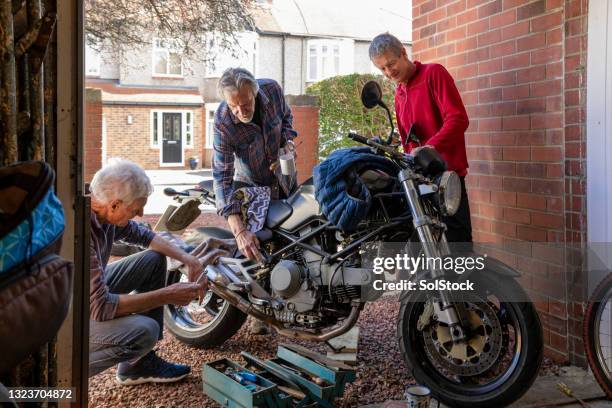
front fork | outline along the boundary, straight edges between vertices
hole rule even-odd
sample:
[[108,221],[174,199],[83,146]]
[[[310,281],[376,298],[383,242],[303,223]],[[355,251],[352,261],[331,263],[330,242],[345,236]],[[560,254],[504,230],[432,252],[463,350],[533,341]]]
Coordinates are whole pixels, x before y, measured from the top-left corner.
[[[450,249],[444,233],[439,241],[435,240],[432,231],[432,227],[435,222],[426,213],[421,203],[418,187],[415,183],[415,179],[418,177],[415,172],[408,168],[400,170],[399,178],[407,198],[413,218],[413,224],[419,236],[425,256],[430,259],[439,259],[450,254]],[[450,332],[454,342],[464,341],[467,338],[460,321],[466,322],[465,316],[460,317],[457,309],[453,303],[450,294],[444,291],[439,291],[439,301],[434,304],[434,312],[438,321],[445,323],[451,328]],[[431,274],[434,279],[444,276],[444,270],[435,268],[431,270]]]

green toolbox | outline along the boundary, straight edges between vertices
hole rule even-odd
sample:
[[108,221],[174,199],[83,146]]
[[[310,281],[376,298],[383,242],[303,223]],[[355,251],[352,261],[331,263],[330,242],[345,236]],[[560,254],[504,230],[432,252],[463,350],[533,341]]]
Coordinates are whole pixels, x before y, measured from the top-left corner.
[[297,345],[280,344],[275,358],[265,361],[245,352],[240,353],[247,363],[243,366],[226,358],[205,364],[203,368],[203,387],[206,394],[224,407],[241,408],[261,407],[280,408],[288,407],[295,408],[318,407],[333,408],[334,399],[343,396],[346,384],[354,381],[356,377],[355,369],[344,364]]

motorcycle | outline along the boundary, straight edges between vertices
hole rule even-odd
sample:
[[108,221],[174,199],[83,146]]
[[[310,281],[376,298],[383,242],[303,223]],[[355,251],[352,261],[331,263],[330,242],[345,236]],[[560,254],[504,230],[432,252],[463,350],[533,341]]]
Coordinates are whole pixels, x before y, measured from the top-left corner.
[[[446,170],[444,160],[432,149],[422,149],[414,157],[400,152],[392,144],[393,124],[390,112],[383,102],[380,86],[371,80],[362,90],[362,103],[368,108],[380,106],[386,109],[391,123],[391,133],[387,139],[370,138],[351,133],[348,137],[370,148],[370,154],[385,157],[395,170],[395,174],[382,174],[379,169],[360,168],[359,175],[372,195],[372,207],[354,232],[345,233],[325,218],[316,199],[312,178],[301,185],[285,200],[271,201],[264,228],[257,233],[265,260],[258,264],[238,254],[223,258],[205,268],[210,288],[201,306],[195,302],[185,307],[165,306],[165,325],[175,337],[188,344],[209,347],[220,345],[236,333],[249,315],[270,325],[282,336],[318,342],[325,342],[350,330],[355,324],[366,302],[376,300],[382,292],[372,290],[373,270],[365,255],[368,249],[380,247],[384,242],[416,243],[425,257],[446,257],[450,252],[441,216],[450,215],[457,211],[461,190],[457,174]],[[447,405],[461,407],[487,407],[508,405],[524,394],[537,377],[543,354],[542,328],[536,309],[516,280],[520,273],[489,256],[482,270],[470,272],[469,278],[477,283],[479,290],[460,298],[445,290],[404,291],[399,298],[400,306],[397,322],[397,336],[402,356],[412,376],[420,383],[430,388],[434,397]],[[166,193],[180,199],[214,203],[212,181],[206,181],[199,188],[180,193],[170,190]],[[200,227],[195,242],[209,237],[232,239],[231,231],[213,227]],[[168,285],[187,278],[181,269],[168,272]],[[436,268],[424,272],[432,279],[447,276],[445,271]],[[525,301],[508,301],[512,293],[524,296]]]

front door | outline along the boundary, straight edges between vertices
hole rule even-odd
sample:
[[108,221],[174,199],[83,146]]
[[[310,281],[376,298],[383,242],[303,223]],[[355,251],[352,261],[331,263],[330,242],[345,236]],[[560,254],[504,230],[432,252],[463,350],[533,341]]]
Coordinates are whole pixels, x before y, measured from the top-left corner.
[[162,165],[183,164],[182,133],[181,113],[163,113],[162,120],[163,127],[162,146]]

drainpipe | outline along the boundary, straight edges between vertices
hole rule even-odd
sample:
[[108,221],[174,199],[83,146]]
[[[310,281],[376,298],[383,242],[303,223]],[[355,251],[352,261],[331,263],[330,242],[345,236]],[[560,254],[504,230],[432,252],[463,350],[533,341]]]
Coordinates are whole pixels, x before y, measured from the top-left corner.
[[281,67],[282,73],[281,77],[282,87],[285,92],[285,66],[286,42],[287,35],[283,33],[282,38],[282,48]]

